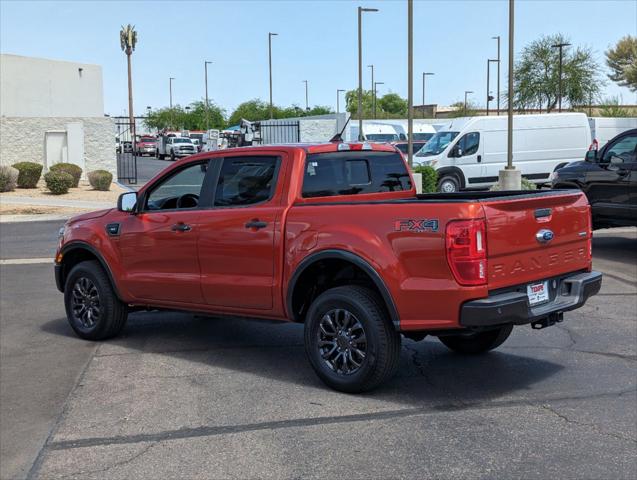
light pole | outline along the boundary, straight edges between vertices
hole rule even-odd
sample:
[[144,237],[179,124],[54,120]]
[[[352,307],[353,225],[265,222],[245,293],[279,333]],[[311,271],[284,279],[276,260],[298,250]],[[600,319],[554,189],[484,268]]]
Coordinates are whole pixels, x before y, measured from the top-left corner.
[[463,112],[466,117],[467,111],[467,98],[468,94],[472,94],[475,92],[471,91],[465,91],[464,94],[464,112]]
[[373,64],[371,65],[366,66],[370,68],[371,68],[371,82],[372,102],[372,110],[374,113],[375,109],[375,103],[376,101],[375,96],[374,77],[374,66]]
[[146,107],[147,111],[147,127],[150,134],[150,125],[149,127],[148,123],[150,119],[150,115],[152,107],[150,106],[148,106]]
[[521,189],[521,170],[516,170],[513,164],[513,124],[514,82],[514,0],[509,0],[509,20],[508,43],[508,80],[507,103],[507,164],[505,168],[499,171],[499,183],[501,190],[517,190]]
[[172,83],[175,78],[170,76],[169,81],[169,104],[170,112],[171,124],[171,128],[174,128],[174,119],[173,104],[172,87]]
[[408,85],[408,150],[408,163],[409,167],[413,167],[413,0],[408,0],[407,4],[408,10],[408,63],[407,67]]
[[268,34],[268,40],[269,62],[269,94],[270,114],[270,118],[273,119],[273,111],[272,88],[272,36],[276,36],[279,34],[270,32]]
[[336,111],[337,117],[340,112],[340,93],[346,91],[343,89],[337,89],[336,106]]
[[500,65],[501,61],[500,54],[500,36],[498,35],[491,38],[497,40],[497,93],[496,97],[497,101],[497,115],[500,115]]
[[209,123],[209,108],[208,85],[208,65],[214,63],[210,61],[206,61],[204,62],[205,72],[205,99],[206,121],[206,130],[207,132],[210,128]]
[[425,82],[426,76],[430,76],[435,74],[432,72],[423,72],[422,75],[422,98],[423,114],[423,118],[425,118]]
[[375,100],[377,96],[377,85],[382,85],[385,83],[383,82],[374,82],[373,89],[373,96],[374,100],[373,105],[373,118],[375,119],[377,118],[376,109],[376,102]]
[[362,16],[363,12],[377,12],[378,9],[359,7],[358,8],[358,100],[357,113],[359,121],[359,127],[358,140],[362,141],[363,137],[362,120]]
[[558,111],[561,112],[562,110],[562,77],[563,55],[563,48],[571,45],[572,44],[563,42],[558,44],[552,45],[552,48],[559,48],[559,75],[558,82],[559,86],[558,99]]
[[487,90],[486,111],[486,116],[489,116],[489,105],[491,100],[493,100],[493,96],[491,96],[490,91],[490,64],[493,63],[498,63],[498,60],[491,59],[487,59]]
[[307,80],[303,80],[302,83],[305,83],[305,98],[306,108],[306,112],[309,111],[308,94],[308,82]]

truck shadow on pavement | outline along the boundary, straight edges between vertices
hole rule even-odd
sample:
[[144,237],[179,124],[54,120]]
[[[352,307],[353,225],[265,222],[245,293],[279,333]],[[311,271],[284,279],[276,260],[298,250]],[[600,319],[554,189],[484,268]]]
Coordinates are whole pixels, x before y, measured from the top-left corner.
[[[222,375],[230,371],[237,372],[236,381],[241,382],[241,374],[245,374],[251,383],[262,382],[264,391],[279,392],[286,390],[285,386],[275,387],[278,382],[291,383],[307,388],[306,396],[314,396],[317,389],[329,390],[315,375],[306,358],[303,343],[303,326],[298,324],[276,323],[258,320],[223,317],[203,317],[171,312],[140,312],[131,314],[121,336],[100,344],[95,357],[117,357],[122,360],[130,354],[130,365],[139,365],[140,356],[174,357],[176,364],[197,362],[211,368],[195,375]],[[360,396],[385,401],[437,408],[460,408],[511,395],[518,397],[528,391],[532,386],[556,374],[563,366],[549,361],[497,351],[482,356],[465,356],[452,353],[433,337],[417,343],[403,338],[400,367],[394,379],[374,391]],[[42,328],[50,333],[66,336],[75,336],[64,318],[48,322]],[[126,373],[130,376],[145,375],[134,370]],[[184,377],[194,376],[192,372],[183,372]],[[173,371],[170,375],[180,375]],[[262,381],[253,378],[262,377]]]

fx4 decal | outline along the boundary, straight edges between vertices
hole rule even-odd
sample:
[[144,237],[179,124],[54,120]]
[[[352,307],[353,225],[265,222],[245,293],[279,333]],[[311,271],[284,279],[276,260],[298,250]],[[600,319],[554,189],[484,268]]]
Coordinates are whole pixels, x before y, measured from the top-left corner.
[[396,220],[394,229],[397,231],[422,233],[425,232],[438,232],[439,223],[438,219],[399,219],[401,220]]

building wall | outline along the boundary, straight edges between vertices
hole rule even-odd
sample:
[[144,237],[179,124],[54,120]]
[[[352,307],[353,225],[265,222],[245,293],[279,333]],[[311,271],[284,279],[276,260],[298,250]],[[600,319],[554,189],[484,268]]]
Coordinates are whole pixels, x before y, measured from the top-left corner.
[[73,117],[50,117],[46,118],[2,117],[0,121],[0,164],[9,165],[21,161],[30,161],[43,164],[47,168],[51,165],[45,165],[45,135],[47,131],[65,131],[69,123],[81,123],[84,131],[84,175],[89,171],[100,169],[109,170],[116,178],[115,129],[113,119],[106,117],[87,118]]
[[7,54],[1,54],[0,59],[0,115],[10,117],[102,117],[104,113],[102,71],[101,66],[20,56]]

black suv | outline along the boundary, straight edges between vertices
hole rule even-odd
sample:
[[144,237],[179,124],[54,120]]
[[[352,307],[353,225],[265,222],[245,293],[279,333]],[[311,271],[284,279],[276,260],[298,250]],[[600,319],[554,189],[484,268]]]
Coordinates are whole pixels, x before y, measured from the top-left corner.
[[580,188],[586,195],[592,207],[593,225],[594,229],[621,226],[637,226],[637,128],[622,133],[611,140],[600,150],[591,150],[587,153],[584,161],[573,162],[555,171],[552,176],[552,188]]

